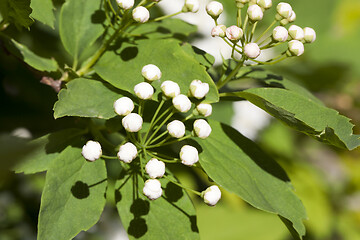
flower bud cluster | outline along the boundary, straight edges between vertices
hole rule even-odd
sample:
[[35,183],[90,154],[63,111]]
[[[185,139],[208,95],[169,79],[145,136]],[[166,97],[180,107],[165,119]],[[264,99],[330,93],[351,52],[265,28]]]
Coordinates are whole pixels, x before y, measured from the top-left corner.
[[[292,25],[286,29],[284,26],[295,21],[296,19],[296,14],[289,3],[281,2],[276,6],[276,13],[274,22],[271,25],[266,31],[258,35],[258,39],[254,40],[257,36],[255,31],[257,22],[262,20],[266,10],[270,9],[273,4],[272,0],[236,0],[236,5],[239,10],[238,12],[247,5],[245,20],[240,19],[241,15],[238,14],[237,25],[227,27],[223,24],[219,24],[216,20],[223,10],[222,5],[217,2],[210,2],[206,7],[208,14],[215,19],[216,26],[212,29],[211,34],[212,37],[222,37],[228,44],[233,45],[232,58],[234,58],[234,50],[242,55],[242,60],[251,60],[254,62],[260,64],[265,62],[252,60],[258,58],[261,54],[261,50],[271,48],[283,43],[287,42],[288,48],[286,52],[282,53],[283,57],[298,56],[302,55],[304,51],[303,43],[311,43],[315,41],[316,35],[314,29],[308,27],[302,28],[296,25]],[[271,35],[264,39],[264,35],[268,32],[275,23],[279,24],[273,30]],[[272,59],[270,59],[267,63],[271,63]]]
[[[197,148],[188,144],[183,145],[179,152],[178,158],[172,158],[151,149],[160,147],[170,141],[170,144],[182,141],[190,137],[197,137],[200,139],[205,139],[209,137],[212,130],[210,125],[205,119],[199,118],[193,121],[193,131],[186,136],[186,130],[185,121],[195,115],[206,117],[212,115],[212,105],[203,101],[210,89],[209,84],[197,79],[190,82],[188,95],[182,94],[180,87],[176,82],[169,80],[163,81],[160,86],[162,94],[162,102],[155,114],[160,114],[163,104],[168,106],[171,103],[169,108],[162,113],[158,120],[163,120],[163,124],[158,124],[156,120],[153,126],[153,119],[146,133],[142,134],[143,120],[142,115],[143,109],[146,105],[146,100],[153,99],[154,89],[151,83],[155,81],[160,81],[162,74],[160,69],[155,64],[148,64],[142,68],[141,74],[144,78],[143,82],[139,83],[134,86],[134,94],[138,99],[138,113],[134,113],[135,105],[132,99],[128,97],[121,97],[114,102],[114,111],[122,118],[121,122],[124,129],[127,133],[127,138],[124,143],[119,146],[117,154],[117,158],[122,162],[126,164],[131,164],[134,160],[139,159],[134,164],[139,164],[142,175],[148,178],[144,183],[143,192],[150,200],[154,200],[162,196],[163,191],[161,186],[161,182],[157,179],[164,177],[166,170],[165,162],[181,163],[187,166],[194,166],[199,160],[199,153]],[[94,161],[102,156],[102,150],[100,144],[94,141],[89,141],[83,146],[82,154],[87,161]],[[220,198],[218,187],[212,186],[203,192],[204,194],[197,193],[203,197],[206,204],[213,206]],[[192,113],[185,119],[170,119],[175,112],[187,113],[193,106],[194,102],[195,107]],[[166,123],[166,131],[162,128]],[[148,160],[146,164],[142,162]],[[110,157],[103,156],[105,159]],[[151,136],[147,137],[150,132]]]

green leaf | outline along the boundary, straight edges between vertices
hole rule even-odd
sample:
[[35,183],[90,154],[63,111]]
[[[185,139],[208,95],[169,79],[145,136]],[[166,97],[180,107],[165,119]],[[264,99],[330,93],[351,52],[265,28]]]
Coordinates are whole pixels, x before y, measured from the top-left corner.
[[321,105],[323,105],[324,104],[309,91],[305,88],[283,77],[266,70],[259,68],[243,68],[237,75],[241,82],[244,78],[250,78],[256,80],[258,84],[260,84],[265,87],[270,87],[286,89],[300,94],[304,96]]
[[95,117],[97,118],[108,119],[116,116],[113,106],[114,101],[123,96],[119,92],[119,91],[108,84],[95,80],[91,80],[83,78],[79,78],[71,81],[67,84],[65,88],[60,91],[58,95],[58,100],[54,106],[54,117],[59,118],[65,116]]
[[88,48],[101,36],[104,31],[104,29],[101,24],[96,21],[96,12],[100,7],[100,0],[67,0],[63,5],[61,10],[59,24],[60,37],[63,44],[65,48],[74,58],[77,61]]
[[58,66],[57,62],[53,59],[49,59],[41,57],[37,55],[27,48],[26,46],[19,43],[14,40],[7,37],[6,35],[0,34],[5,43],[6,48],[14,55],[26,63],[30,66],[40,71],[54,72],[58,70]]
[[45,185],[42,196],[39,216],[38,231],[38,240],[61,239],[65,240],[74,238],[80,231],[86,231],[98,221],[105,205],[106,200],[104,195],[106,190],[107,182],[106,168],[104,160],[98,160],[94,162],[88,162],[82,157],[80,148],[68,147],[61,153],[51,165],[47,172]]
[[284,171],[273,159],[268,156],[253,142],[242,135],[234,129],[224,124],[213,121],[209,121],[212,128],[212,133],[207,139],[198,141],[201,146],[200,161],[201,165],[210,178],[227,190],[236,194],[253,206],[261,210],[280,215],[292,222],[294,228],[300,236],[305,236],[305,228],[302,221],[306,218],[305,210],[301,202],[294,193],[288,177]]
[[308,97],[295,92],[284,89],[274,88],[254,88],[239,92],[227,94],[244,98],[266,111],[273,116],[279,119],[289,126],[297,130],[305,133],[315,138],[320,141],[342,148],[346,148],[352,150],[360,145],[360,135],[355,135],[352,130],[353,126],[349,119],[341,115],[336,111],[319,104]]
[[184,43],[182,46],[183,50],[189,54],[191,56],[197,60],[197,61],[208,69],[209,68],[214,64],[215,60],[215,58],[211,55],[200,49],[187,43]]
[[28,143],[25,147],[35,149],[26,155],[21,158],[21,161],[14,169],[16,173],[20,173],[31,174],[39,172],[46,171],[50,165],[60,154],[68,145],[72,145],[81,144],[80,137],[84,132],[84,130],[71,128],[73,129],[67,129],[45,135],[45,136],[38,138]]
[[[207,73],[204,66],[201,66],[193,57],[188,55],[180,46],[177,41],[169,39],[164,40],[147,40],[137,41],[136,44],[122,43],[121,48],[114,51],[107,51],[94,67],[96,72],[105,80],[117,88],[133,93],[134,86],[139,83],[145,81],[141,74],[141,70],[144,65],[151,64],[157,65],[162,70],[162,80],[171,80],[178,83],[183,94],[187,94],[189,90],[189,86],[192,80],[198,79],[209,84],[210,90],[204,101],[207,102],[218,102],[218,92],[214,83],[211,78]],[[157,91],[152,99],[157,100],[157,95],[161,92],[160,87],[160,82],[157,81],[152,84]]]
[[12,23],[14,23],[17,28],[19,29],[22,27],[29,28],[32,23],[34,22],[30,16],[29,15],[31,14],[32,10],[30,7],[30,0],[1,0],[0,3],[0,12],[4,21]]
[[121,179],[117,180],[115,188],[116,190],[115,195],[116,205],[124,227],[127,231],[130,239],[154,239],[159,240],[182,239],[187,240],[199,239],[198,229],[196,223],[195,209],[189,197],[186,192],[174,184],[165,179],[161,179],[163,191],[163,197],[150,202],[143,194],[142,190],[144,183],[140,176],[133,174],[123,174]]
[[197,32],[197,27],[182,20],[173,18],[169,18],[164,20],[160,22],[151,22],[144,24],[138,25],[133,28],[129,27],[130,36],[132,35],[136,36],[139,35],[144,36],[150,39],[156,39],[173,38],[183,40],[191,34]]
[[53,0],[31,0],[31,2],[30,6],[33,10],[31,17],[49,26],[54,29],[54,23],[55,19],[54,12],[53,13],[54,7],[52,1]]

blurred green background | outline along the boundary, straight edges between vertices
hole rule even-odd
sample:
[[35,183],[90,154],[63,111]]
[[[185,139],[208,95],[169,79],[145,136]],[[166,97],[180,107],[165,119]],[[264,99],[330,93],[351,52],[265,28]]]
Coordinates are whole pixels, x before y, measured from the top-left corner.
[[[353,240],[360,239],[360,149],[349,152],[325,145],[292,130],[273,119],[270,124],[259,133],[256,141],[285,168],[289,175],[297,194],[303,202],[308,214],[306,239],[323,240]],[[0,131],[0,239],[36,239],[37,216],[39,211],[41,191],[44,184],[45,174],[39,174],[27,176],[14,174],[5,170],[15,163],[16,155],[9,153],[18,152],[23,142],[11,135],[14,130],[20,127],[28,129],[34,138],[74,123],[72,119],[53,120],[52,107],[57,98],[56,93],[52,88],[40,83],[43,74],[34,70],[11,55],[0,40],[0,99],[1,104]],[[303,27],[310,26],[317,31],[317,41],[307,47],[303,57],[286,61],[271,68],[274,72],[298,83],[310,90],[328,106],[333,108],[350,118],[355,125],[354,132],[360,132],[360,4],[360,0],[289,0],[297,15],[296,24]],[[278,217],[254,209],[234,195],[223,191],[222,201],[215,207],[208,207],[194,196],[201,238],[205,240],[232,239],[271,240],[291,239],[287,230]],[[56,31],[40,23],[35,23],[28,32],[25,28],[20,32],[14,27],[10,26],[5,32],[43,57],[59,56],[61,65],[69,60],[61,45]],[[80,234],[76,239],[117,239],[115,231],[120,225],[115,208],[109,204],[100,222],[87,233]],[[184,184],[201,190],[207,182],[207,177],[201,173],[184,168],[179,168],[176,173]],[[215,117],[227,123],[231,122],[233,112],[228,104],[217,104],[214,111]],[[234,0],[222,0],[228,15],[228,25],[236,20]],[[266,13],[265,21],[270,22],[273,14]],[[58,75],[54,74],[50,76],[57,80]],[[54,1],[56,7],[62,1]],[[272,1],[275,6],[280,1]]]

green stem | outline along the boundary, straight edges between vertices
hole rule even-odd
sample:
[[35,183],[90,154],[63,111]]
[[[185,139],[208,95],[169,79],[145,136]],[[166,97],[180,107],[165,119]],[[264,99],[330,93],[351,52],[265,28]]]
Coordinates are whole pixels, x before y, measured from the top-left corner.
[[144,158],[146,158],[146,153],[144,150],[143,154],[141,154],[139,155],[140,169],[141,175],[143,179],[145,179],[144,176],[143,161],[143,157],[142,157],[144,153]]
[[181,138],[177,139],[176,140],[164,143],[159,143],[154,145],[150,145],[145,148],[149,149],[158,147],[162,146],[160,147],[164,146],[179,142],[180,142],[191,137],[192,137],[191,133],[190,135],[185,136]]
[[260,48],[261,50],[270,48],[275,47],[284,43],[285,42],[278,42],[274,44],[273,45],[273,41],[268,44]]
[[276,23],[278,21],[275,19],[265,31],[254,41],[257,42],[272,28]]
[[249,42],[251,42],[253,38],[257,24],[259,22],[255,22],[253,25],[249,40]]
[[260,64],[261,65],[272,65],[280,62],[286,59],[287,57],[288,56],[284,56],[278,60],[270,62],[264,62],[253,59],[251,60],[253,61]]
[[248,24],[248,20],[249,20],[247,13],[246,15],[243,27],[243,31],[244,37],[243,37],[245,40],[246,33],[246,29]]
[[169,160],[170,159],[165,159],[152,153],[148,152],[148,154],[152,157],[167,163],[178,163],[179,161],[179,159]]
[[237,13],[237,24],[240,29],[242,26],[242,18],[241,13],[242,9],[240,8],[238,8]]
[[152,20],[151,22],[154,22],[163,20],[177,15],[182,13],[184,12],[181,11],[171,14],[160,17],[157,18]]
[[194,116],[194,114],[192,113],[190,114],[186,117],[186,118],[181,121],[184,122],[188,120]]
[[114,156],[112,156],[102,155],[101,158],[108,159],[118,159],[118,157]]
[[197,191],[184,186],[181,184],[169,178],[168,176],[164,175],[163,177],[167,179],[169,181],[180,187],[193,193],[201,197],[201,193]]
[[241,68],[242,67],[245,60],[244,56],[241,61],[237,64],[236,68],[232,70],[232,71],[223,81],[219,81],[217,84],[217,88],[218,90],[220,89],[228,82],[234,77]]
[[161,128],[172,116],[175,112],[173,110],[164,120],[161,124],[160,123],[157,129],[156,129],[145,143],[146,146],[156,134]]
[[149,128],[144,137],[141,143],[142,143],[146,140],[149,133],[152,129],[152,127],[157,116],[162,107],[165,102],[164,99],[162,99],[156,111],[155,110],[155,114],[154,114],[150,123],[150,124]]
[[150,141],[150,145],[151,144],[155,142],[162,137],[168,133],[168,131],[164,131],[164,132],[157,136],[157,137]]
[[107,2],[111,10],[116,17],[117,15],[117,14],[112,5],[110,1],[111,0],[107,0]]
[[78,76],[82,76],[86,73],[87,73],[90,68],[94,65],[107,49],[112,42],[112,41],[118,37],[118,34],[125,30],[128,27],[132,24],[133,20],[130,20],[128,23],[121,27],[121,25],[111,36],[102,46],[91,58],[86,65],[76,72]]
[[[232,49],[234,45],[239,46],[237,44],[233,44],[228,40],[226,38],[222,38]],[[242,52],[236,48],[235,47],[235,51],[236,51],[240,54],[242,54]]]

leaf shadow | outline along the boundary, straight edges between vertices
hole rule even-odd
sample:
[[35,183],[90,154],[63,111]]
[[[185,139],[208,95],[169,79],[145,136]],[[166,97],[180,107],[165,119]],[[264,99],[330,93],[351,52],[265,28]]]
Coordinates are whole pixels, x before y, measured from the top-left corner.
[[172,182],[168,182],[165,188],[165,195],[168,201],[171,202],[176,202],[184,196],[182,189],[173,183]]
[[91,185],[89,185],[86,183],[82,181],[77,181],[71,188],[71,190],[70,190],[73,196],[78,199],[84,199],[88,197],[89,197],[90,193],[90,188],[93,187],[94,187],[108,180],[106,179],[104,179],[100,181]]
[[130,222],[130,224],[127,230],[128,234],[131,235],[136,238],[139,238],[143,236],[147,233],[148,229],[148,227],[146,221],[142,216],[144,216],[148,214],[150,210],[150,202],[145,200],[138,198],[136,199],[135,199],[130,207],[130,211],[134,216],[134,217]]
[[229,126],[221,123],[221,127],[223,131],[239,148],[255,162],[258,166],[271,175],[283,181],[290,182],[290,180],[286,173],[280,165],[263,151],[259,148],[257,144],[252,141],[244,136],[240,133]]
[[[175,208],[181,212],[186,216],[189,218],[191,231],[198,233],[199,233],[199,230],[197,224],[197,219],[196,215],[190,215],[187,213],[182,209],[172,202],[167,197],[163,196],[164,199]],[[178,187],[177,185],[176,187]]]

